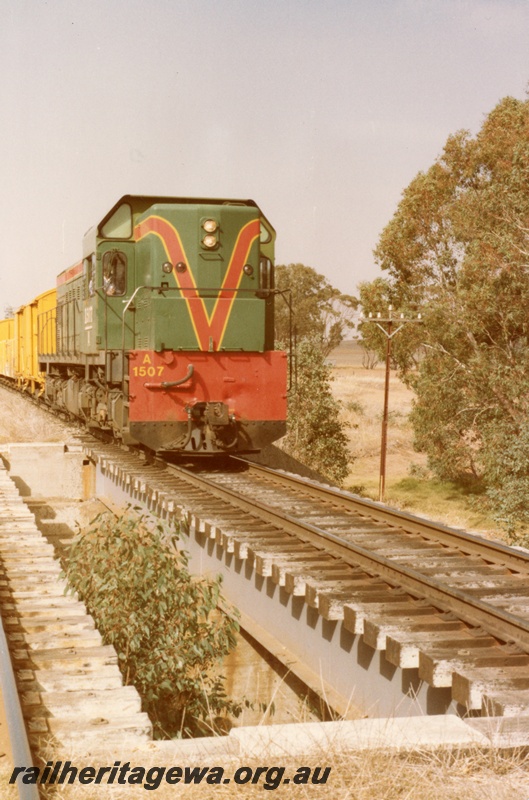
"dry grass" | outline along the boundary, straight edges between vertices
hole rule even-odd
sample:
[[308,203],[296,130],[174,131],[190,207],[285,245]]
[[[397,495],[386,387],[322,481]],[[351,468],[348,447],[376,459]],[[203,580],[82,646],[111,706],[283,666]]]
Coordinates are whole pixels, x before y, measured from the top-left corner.
[[[427,470],[426,456],[413,449],[413,431],[408,419],[415,395],[399,379],[395,371],[391,371],[390,380],[387,458],[386,469],[386,504],[443,522],[449,525],[474,531],[503,540],[504,534],[493,521],[464,489],[451,483],[437,480]],[[377,500],[379,487],[381,428],[383,408],[385,374],[384,364],[378,364],[373,370],[362,367],[362,352],[356,344],[347,342],[331,355],[333,366],[333,394],[344,403],[342,416],[347,428],[353,462],[344,485],[349,490]]]
[[[361,482],[372,489],[378,489],[378,482],[380,458],[380,446],[384,388],[384,369],[367,370],[344,366],[334,368],[333,392],[343,402],[344,408],[343,416],[349,430],[350,444],[354,462],[347,480]],[[390,384],[390,405],[388,431],[388,465],[391,469],[391,481],[406,475],[411,462],[425,465],[425,458],[413,451],[411,427],[408,422],[408,416],[411,409],[413,395],[392,372]]]
[[19,800],[19,794],[17,789],[14,785],[9,785],[9,779],[12,771],[12,767],[4,763],[0,768],[0,797],[4,800]]

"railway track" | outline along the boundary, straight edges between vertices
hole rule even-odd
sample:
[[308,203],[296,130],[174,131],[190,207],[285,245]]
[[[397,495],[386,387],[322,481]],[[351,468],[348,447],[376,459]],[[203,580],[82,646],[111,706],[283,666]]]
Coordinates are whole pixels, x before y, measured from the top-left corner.
[[134,454],[120,453],[103,445],[87,446],[88,455],[100,464],[103,473],[131,497],[162,517],[184,516],[193,532],[240,562],[250,563],[261,578],[266,578],[287,594],[300,598],[327,622],[339,622],[344,630],[361,638],[365,646],[382,652],[388,664],[418,673],[419,680],[434,688],[450,689],[453,702],[465,711],[493,715],[529,714],[529,554],[524,552],[363,500],[347,493],[240,461],[232,462],[231,469],[192,470],[169,463],[142,464]]
[[[378,576],[425,599],[441,603],[442,608],[451,611],[472,624],[481,625],[488,631],[529,651],[529,593],[526,588],[529,571],[529,553],[515,549],[386,508],[346,493],[258,466],[248,464],[242,474],[220,473],[202,474],[195,482],[206,481],[227,490],[216,494],[247,508],[249,513],[257,511],[272,524],[282,526],[283,530],[319,548],[323,547],[348,565],[376,571]],[[505,605],[505,587],[516,592],[516,600]]]

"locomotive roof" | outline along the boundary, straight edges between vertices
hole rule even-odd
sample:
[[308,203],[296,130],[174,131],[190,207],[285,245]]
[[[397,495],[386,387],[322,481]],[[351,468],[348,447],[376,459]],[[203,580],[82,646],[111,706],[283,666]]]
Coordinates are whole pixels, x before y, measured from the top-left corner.
[[189,204],[210,204],[217,205],[242,204],[260,209],[258,205],[252,199],[230,198],[215,198],[193,197],[165,196],[139,195],[124,195],[120,199],[110,210],[100,222],[98,228],[102,227],[106,220],[110,218],[117,208],[126,202],[134,206],[138,204],[138,201],[148,207],[153,204],[158,203]]
[[150,206],[156,203],[190,204],[219,205],[243,205],[254,207],[259,210],[261,215],[267,222],[269,226],[273,229],[269,222],[255,201],[250,199],[232,198],[214,198],[192,197],[145,195],[135,195],[127,194],[120,198],[97,224],[89,229],[86,233],[84,239],[86,245],[88,240],[92,243],[101,230],[105,223],[109,220],[119,207],[125,203],[129,203],[133,208],[133,212],[146,209]]

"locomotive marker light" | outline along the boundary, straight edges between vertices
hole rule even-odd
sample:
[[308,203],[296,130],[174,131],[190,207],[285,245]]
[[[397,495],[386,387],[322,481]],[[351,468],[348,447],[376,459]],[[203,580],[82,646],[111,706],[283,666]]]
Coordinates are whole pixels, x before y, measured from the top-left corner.
[[173,267],[171,263],[169,262],[164,262],[162,265],[162,271],[167,274],[168,274],[172,273]]
[[[360,317],[360,322],[374,322],[386,337],[385,375],[384,394],[384,404],[382,420],[380,466],[379,487],[379,501],[384,502],[385,494],[386,462],[389,397],[390,361],[392,338],[408,323],[420,323],[423,321],[419,312],[417,318],[405,318],[402,312],[397,319],[394,318],[392,305],[388,305],[388,318],[382,318],[381,312],[377,312],[375,319],[371,311],[367,317]],[[393,330],[393,326],[394,322],[398,322],[398,327]]]
[[203,246],[210,249],[215,247],[217,244],[217,237],[213,234],[207,234],[203,237],[202,242]]
[[207,219],[202,223],[202,227],[206,233],[202,240],[202,243],[205,248],[211,249],[217,246],[218,242],[218,239],[215,233],[218,229],[218,224],[216,220],[212,219]]
[[179,273],[183,273],[186,271],[187,267],[187,265],[183,262],[177,262],[176,265],[176,271]]
[[254,271],[254,269],[252,265],[250,264],[245,264],[245,266],[243,268],[244,273],[248,276],[249,276],[253,275]]

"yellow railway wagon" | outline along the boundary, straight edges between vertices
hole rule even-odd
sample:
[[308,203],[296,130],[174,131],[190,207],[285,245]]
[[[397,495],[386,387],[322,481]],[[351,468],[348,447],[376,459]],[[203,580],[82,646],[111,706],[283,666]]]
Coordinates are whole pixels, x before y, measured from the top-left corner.
[[37,297],[35,301],[37,304],[37,353],[47,355],[53,355],[57,353],[56,340],[56,322],[57,294],[56,289],[51,289]]
[[14,378],[15,372],[15,351],[14,328],[14,318],[0,320],[0,375],[5,376],[10,378]]
[[29,304],[16,310],[14,324],[15,352],[15,376],[20,386],[34,391],[37,384],[43,383],[44,375],[39,369],[38,355],[39,351],[39,338],[42,345],[46,346],[51,353],[55,353],[55,332],[54,313],[56,305],[56,290],[52,289],[40,295]]

